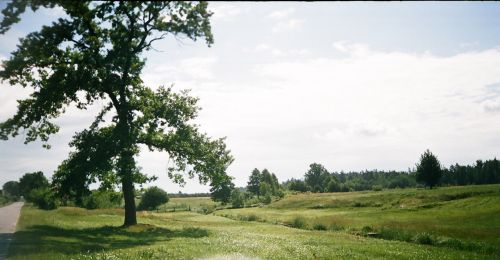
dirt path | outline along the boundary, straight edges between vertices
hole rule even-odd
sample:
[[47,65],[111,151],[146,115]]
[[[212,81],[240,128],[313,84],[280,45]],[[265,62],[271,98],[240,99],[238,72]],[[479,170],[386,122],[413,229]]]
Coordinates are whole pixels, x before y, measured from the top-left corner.
[[0,260],[6,258],[9,244],[16,229],[16,225],[20,214],[20,211],[23,205],[23,202],[16,202],[14,203],[0,208]]

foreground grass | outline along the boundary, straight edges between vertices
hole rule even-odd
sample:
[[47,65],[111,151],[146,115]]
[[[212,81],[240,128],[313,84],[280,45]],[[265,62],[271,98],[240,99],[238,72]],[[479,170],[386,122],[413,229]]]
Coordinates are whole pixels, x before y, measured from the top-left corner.
[[231,220],[227,218],[211,215],[204,215],[193,212],[149,213],[140,213],[138,217],[140,225],[121,229],[123,210],[87,210],[75,208],[62,208],[52,211],[42,211],[26,205],[22,210],[20,221],[9,251],[8,259],[194,259],[201,258],[250,259],[258,258],[269,259],[335,259],[358,258],[439,259],[491,259],[495,255],[481,254],[472,252],[392,241],[361,237],[342,232],[331,232],[304,230],[266,223]]
[[266,207],[237,209],[217,210],[216,214],[234,219],[251,220],[287,225],[305,229],[335,230],[350,233],[368,233],[390,239],[458,247],[478,251],[497,251],[500,246],[500,185],[485,185],[481,186],[473,186],[442,188],[430,190],[414,189],[393,190],[376,192],[371,191],[363,192],[312,194],[301,194],[289,196]]

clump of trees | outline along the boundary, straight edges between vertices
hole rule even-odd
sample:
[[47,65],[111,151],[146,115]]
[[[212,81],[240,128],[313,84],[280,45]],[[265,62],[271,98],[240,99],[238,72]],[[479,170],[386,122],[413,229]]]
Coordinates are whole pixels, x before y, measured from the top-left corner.
[[233,188],[231,192],[231,204],[233,208],[240,208],[246,205],[253,205],[261,203],[268,204],[272,202],[273,198],[281,198],[285,196],[283,189],[280,184],[275,174],[266,169],[264,169],[261,171],[256,168],[250,173],[249,180],[245,188]]

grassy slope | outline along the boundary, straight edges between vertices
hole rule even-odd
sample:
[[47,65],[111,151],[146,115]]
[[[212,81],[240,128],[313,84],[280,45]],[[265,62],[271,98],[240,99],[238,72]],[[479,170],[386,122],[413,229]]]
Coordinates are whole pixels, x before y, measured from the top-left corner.
[[360,229],[366,225],[377,229],[383,227],[404,230],[410,232],[424,232],[468,241],[485,243],[500,247],[500,185],[485,185],[483,186],[473,186],[442,188],[431,190],[406,189],[377,192],[330,193],[322,194],[302,194],[289,196],[266,207],[258,208],[232,209],[217,211],[216,214],[235,218],[252,215],[263,221],[274,223],[291,223],[295,217],[302,217],[310,228],[319,222],[327,227],[349,229]]
[[[118,227],[122,222],[123,210],[87,210],[75,208],[63,208],[53,211],[42,211],[26,205],[23,209],[16,233],[9,252],[9,259],[188,259],[223,255],[256,257],[268,259],[313,259],[351,258],[446,259],[470,259],[481,258],[490,259],[498,256],[424,245],[356,236],[343,232],[330,232],[295,229],[269,223],[238,221],[212,215],[203,215],[192,212],[158,213],[139,213],[139,226],[123,229]],[[303,195],[291,196],[266,208],[259,208],[217,211],[217,214],[236,214],[240,211],[252,210],[255,214],[268,214],[268,211],[277,212],[288,212],[292,216],[296,214],[335,211],[343,208],[307,209],[309,207],[318,207],[318,203],[323,203],[322,207],[333,207],[335,204],[328,204],[328,195]],[[352,194],[339,194],[339,200],[351,201],[348,196],[358,197],[359,202],[368,202],[371,193],[354,193]],[[361,213],[371,207],[358,207],[351,214],[346,208],[344,214],[350,214],[361,219],[373,219],[375,215],[370,218],[369,212]],[[420,190],[380,192],[381,196],[398,197],[401,192],[420,192]],[[381,210],[382,206],[372,209]],[[436,191],[424,191],[432,193]],[[485,196],[489,193],[478,196]]]

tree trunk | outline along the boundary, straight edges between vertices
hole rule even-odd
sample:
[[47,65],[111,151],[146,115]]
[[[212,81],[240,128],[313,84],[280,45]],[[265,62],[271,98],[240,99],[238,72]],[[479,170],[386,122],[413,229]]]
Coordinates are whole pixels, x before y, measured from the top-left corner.
[[132,173],[133,175],[133,168],[135,164],[133,157],[133,153],[129,151],[122,151],[120,158],[120,167],[122,182],[122,188],[125,204],[125,217],[123,226],[129,226],[137,224],[136,213],[135,196],[133,180]]

